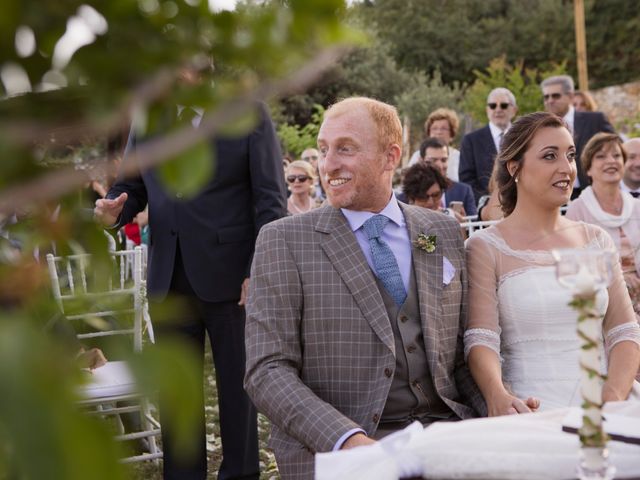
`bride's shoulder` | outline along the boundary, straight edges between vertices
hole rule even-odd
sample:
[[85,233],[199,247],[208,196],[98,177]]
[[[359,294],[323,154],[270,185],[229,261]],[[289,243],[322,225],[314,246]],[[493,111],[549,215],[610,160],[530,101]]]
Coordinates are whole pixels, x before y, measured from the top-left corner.
[[465,246],[467,250],[484,248],[485,249],[489,246],[496,247],[504,243],[503,239],[495,225],[490,226],[490,227],[475,231],[465,242]]
[[606,230],[599,225],[578,220],[571,220],[564,217],[565,227],[573,229],[582,236],[585,246],[587,247],[593,244],[600,248],[609,246],[613,243],[609,234]]

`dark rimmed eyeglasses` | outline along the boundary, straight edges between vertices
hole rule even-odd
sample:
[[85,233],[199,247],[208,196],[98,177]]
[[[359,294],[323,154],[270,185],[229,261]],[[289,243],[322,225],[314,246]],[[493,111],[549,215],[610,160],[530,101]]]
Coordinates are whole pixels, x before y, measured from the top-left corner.
[[426,194],[420,196],[419,199],[425,201],[432,199],[435,201],[437,201],[441,198],[443,194],[443,190],[440,190],[436,192],[431,194],[425,193]]
[[302,183],[303,183],[310,179],[309,175],[304,174],[300,174],[298,175],[287,175],[286,179],[288,183],[294,183],[296,180]]
[[491,110],[495,110],[499,105],[500,109],[505,110],[510,106],[510,103],[505,102],[497,103],[492,102],[487,104],[487,105]]
[[556,100],[560,99],[561,98],[563,94],[561,93],[556,92],[554,93],[548,94],[544,94],[543,97],[544,101],[548,101],[550,98]]

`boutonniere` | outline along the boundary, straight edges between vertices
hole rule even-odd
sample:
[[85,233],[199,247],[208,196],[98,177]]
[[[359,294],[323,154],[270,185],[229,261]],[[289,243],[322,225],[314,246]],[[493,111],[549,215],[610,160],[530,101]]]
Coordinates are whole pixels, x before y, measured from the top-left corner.
[[436,235],[428,235],[423,233],[419,233],[414,243],[415,247],[428,253],[432,253],[435,251],[437,244],[437,239]]

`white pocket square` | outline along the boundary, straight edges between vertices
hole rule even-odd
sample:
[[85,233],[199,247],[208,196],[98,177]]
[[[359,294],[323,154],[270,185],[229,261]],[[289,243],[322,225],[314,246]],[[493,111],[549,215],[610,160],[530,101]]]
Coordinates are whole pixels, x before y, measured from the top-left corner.
[[455,275],[456,269],[448,259],[447,257],[443,256],[443,285],[447,285],[451,282]]

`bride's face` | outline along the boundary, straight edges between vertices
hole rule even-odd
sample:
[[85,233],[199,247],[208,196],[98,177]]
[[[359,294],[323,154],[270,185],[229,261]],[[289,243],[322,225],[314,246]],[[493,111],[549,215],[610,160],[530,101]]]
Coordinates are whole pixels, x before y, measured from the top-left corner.
[[551,207],[557,207],[565,204],[569,201],[577,171],[575,147],[571,134],[566,128],[547,127],[539,130],[532,140],[524,155],[522,167],[518,176],[518,201],[532,201],[540,205],[547,205]]

